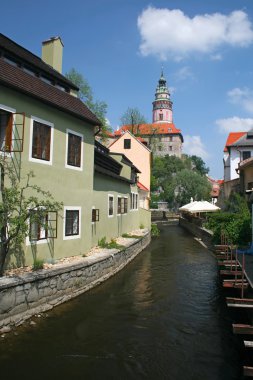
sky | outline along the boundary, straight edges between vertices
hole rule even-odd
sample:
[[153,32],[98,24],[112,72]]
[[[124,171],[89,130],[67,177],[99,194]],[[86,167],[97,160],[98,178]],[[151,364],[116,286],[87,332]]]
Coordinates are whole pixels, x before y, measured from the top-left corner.
[[9,0],[1,3],[1,33],[41,57],[41,42],[53,36],[60,36],[64,44],[63,63],[63,74],[74,68],[83,75],[90,85],[95,99],[105,101],[108,106],[107,117],[113,129],[118,129],[121,117],[128,107],[137,107],[148,122],[152,122],[152,103],[162,67],[169,87],[173,104],[173,121],[184,137],[183,153],[200,156],[210,169],[210,175],[215,179],[223,178],[223,151],[228,134],[235,131],[246,131],[253,128],[253,0],[247,0],[159,0],[148,1],[144,0],[42,0]]

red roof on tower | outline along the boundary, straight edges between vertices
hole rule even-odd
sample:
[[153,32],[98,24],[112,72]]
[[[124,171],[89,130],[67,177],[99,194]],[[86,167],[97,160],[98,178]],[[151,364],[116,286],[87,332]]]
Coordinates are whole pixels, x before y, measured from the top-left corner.
[[118,136],[122,135],[127,129],[135,134],[145,135],[162,134],[181,134],[181,130],[176,128],[174,124],[172,123],[152,123],[150,124],[146,124],[132,125],[126,125],[122,126],[119,130],[115,131],[113,135]]

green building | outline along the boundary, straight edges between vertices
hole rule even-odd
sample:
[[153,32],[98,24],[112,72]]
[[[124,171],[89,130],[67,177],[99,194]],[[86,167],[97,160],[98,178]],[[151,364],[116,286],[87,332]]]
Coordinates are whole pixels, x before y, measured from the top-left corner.
[[32,240],[30,234],[24,243],[24,265],[31,264],[35,256],[46,261],[55,260],[65,257],[85,254],[104,236],[109,240],[138,228],[142,225],[150,229],[150,211],[138,208],[137,168],[123,154],[113,158],[106,147],[95,142],[95,132],[101,124],[98,119],[77,96],[78,88],[60,73],[62,62],[62,51],[63,45],[60,38],[53,38],[43,43],[42,52],[44,61],[0,33],[0,154],[5,154],[14,166],[18,178],[22,182],[29,171],[34,171],[36,184],[42,188],[51,192],[55,200],[63,202],[63,208],[54,219],[54,233],[49,236],[46,229],[36,225]]

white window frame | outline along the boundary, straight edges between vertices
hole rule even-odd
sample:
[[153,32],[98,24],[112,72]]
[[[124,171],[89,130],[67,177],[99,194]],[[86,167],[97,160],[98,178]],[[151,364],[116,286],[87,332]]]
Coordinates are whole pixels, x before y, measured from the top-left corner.
[[[82,171],[83,169],[83,148],[84,144],[83,143],[84,141],[83,134],[81,134],[75,131],[68,129],[66,129],[66,144],[65,161],[65,168],[68,168],[73,170]],[[79,137],[81,137],[81,152],[80,167],[78,167],[70,165],[67,164],[68,156],[68,143],[69,133],[70,133]]]
[[[0,104],[0,110],[6,111],[11,113],[15,114],[16,113],[16,109],[10,107],[2,104]],[[13,152],[0,152],[1,155],[6,155],[4,156],[11,157],[13,154]],[[15,116],[14,114],[13,120],[13,124],[15,125]],[[12,129],[12,140],[13,138],[14,131],[12,127]]]
[[122,213],[118,213],[118,199],[123,197],[119,195],[117,195],[117,208],[116,213],[117,211],[117,216],[124,215]]
[[[37,163],[39,163],[47,165],[52,165],[53,159],[53,152],[54,132],[54,124],[48,121],[42,119],[35,116],[31,116],[30,129],[30,135],[29,154],[29,161]],[[33,122],[35,121],[44,124],[50,127],[51,127],[51,131],[50,150],[50,159],[49,161],[45,160],[43,160],[32,157],[32,153],[33,133]]]
[[[63,240],[67,240],[80,239],[81,237],[81,207],[77,206],[64,206],[64,210],[63,227]],[[66,211],[79,211],[79,234],[77,235],[66,236],[65,233],[65,227],[66,215]]]
[[[114,217],[114,208],[115,210],[114,203],[114,195],[112,194],[108,194],[108,217],[110,218]],[[109,200],[111,196],[113,199],[113,213],[111,216],[109,213]]]
[[[130,208],[130,211],[138,211],[139,201],[139,196],[138,192],[131,192],[130,206],[133,206],[133,208]],[[138,207],[135,207],[136,206]]]
[[[30,235],[26,236],[26,246],[37,245],[44,244],[48,243],[49,239],[48,237],[46,238],[45,238],[38,240],[31,241],[29,236]],[[30,217],[28,221],[29,227],[28,231],[29,230],[30,232]],[[33,210],[36,211],[36,209]]]
[[[122,195],[118,195],[117,198],[117,216],[122,215],[127,215],[128,212],[124,212],[119,214],[118,211],[118,200],[119,198],[123,199],[127,199],[128,201],[129,197],[128,196]],[[127,207],[129,202],[129,200],[127,203]]]
[[[123,215],[127,215],[129,206],[129,197],[127,196],[123,196],[124,200],[127,199],[127,211],[123,213]],[[124,204],[124,208],[125,210],[125,206]]]

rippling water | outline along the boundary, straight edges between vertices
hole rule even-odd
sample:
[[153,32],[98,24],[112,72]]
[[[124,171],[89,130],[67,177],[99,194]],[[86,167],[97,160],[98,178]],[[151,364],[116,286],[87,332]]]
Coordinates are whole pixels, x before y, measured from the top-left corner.
[[180,227],[162,225],[160,238],[154,239],[149,247],[144,251],[125,269],[102,285],[58,308],[47,316],[36,320],[36,325],[18,331],[18,336],[10,336],[0,343],[0,379],[157,379],[180,380],[240,380],[241,366],[239,349],[231,329],[231,322],[228,316],[217,275],[216,261],[210,252],[204,248]]

